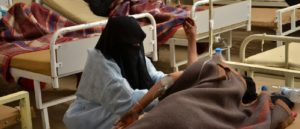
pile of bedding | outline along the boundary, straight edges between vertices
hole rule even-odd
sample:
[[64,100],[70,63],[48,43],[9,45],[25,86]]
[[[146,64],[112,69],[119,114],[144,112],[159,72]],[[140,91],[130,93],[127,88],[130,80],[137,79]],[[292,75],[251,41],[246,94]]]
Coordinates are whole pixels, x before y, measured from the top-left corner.
[[[146,13],[150,13],[155,18],[157,25],[157,32],[158,46],[159,46],[165,43],[168,39],[172,37],[175,33],[181,26],[184,21],[184,19],[190,15],[189,7],[185,7],[181,6],[173,7],[163,4],[165,3],[161,0],[85,0],[89,5],[94,14],[107,17],[110,16],[123,16],[135,14]],[[198,10],[203,10],[199,8]]]
[[[61,28],[76,25],[76,24],[72,22],[52,11],[38,4],[34,3],[28,6],[24,3],[17,3],[9,9],[7,15],[3,17],[0,21],[0,72],[5,80],[11,81],[12,79],[8,72],[10,62],[12,57],[16,55],[30,52],[42,50],[49,49],[49,44],[52,36],[55,31]],[[100,26],[94,28],[73,32],[68,33],[58,39],[56,43],[62,43],[66,41],[76,40],[77,39],[91,36],[99,32],[104,28]]]

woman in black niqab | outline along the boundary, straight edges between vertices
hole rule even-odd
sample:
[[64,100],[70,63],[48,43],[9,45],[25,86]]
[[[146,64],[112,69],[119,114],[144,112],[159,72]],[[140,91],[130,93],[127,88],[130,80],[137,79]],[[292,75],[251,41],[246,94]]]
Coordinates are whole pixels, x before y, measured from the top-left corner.
[[123,77],[126,78],[130,85],[134,89],[149,89],[154,83],[149,74],[146,65],[145,57],[144,52],[143,41],[146,36],[134,17],[121,16],[119,17],[113,17],[109,18],[108,22],[95,48],[101,51],[105,58],[109,60],[114,60],[120,68]]

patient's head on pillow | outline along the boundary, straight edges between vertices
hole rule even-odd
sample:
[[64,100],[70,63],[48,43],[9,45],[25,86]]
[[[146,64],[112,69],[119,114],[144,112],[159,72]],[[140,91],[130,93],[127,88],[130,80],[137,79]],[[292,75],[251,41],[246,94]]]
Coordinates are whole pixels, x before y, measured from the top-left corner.
[[147,70],[144,53],[143,40],[145,39],[146,35],[141,28],[137,21],[133,17],[123,16],[118,17],[110,17],[106,26],[102,33],[102,34],[95,48],[96,49],[100,50],[106,59],[111,59],[115,61],[121,69],[122,75],[129,83],[133,89],[148,89],[155,83],[151,79]]

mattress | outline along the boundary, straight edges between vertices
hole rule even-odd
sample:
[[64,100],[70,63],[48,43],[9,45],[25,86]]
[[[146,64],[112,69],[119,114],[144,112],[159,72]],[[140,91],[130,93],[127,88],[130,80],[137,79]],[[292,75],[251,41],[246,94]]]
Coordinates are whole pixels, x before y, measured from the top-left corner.
[[43,0],[43,4],[53,9],[68,19],[74,22],[79,23],[87,23],[104,20],[107,19],[106,17],[96,16],[89,8],[88,4],[82,0]]
[[48,49],[49,50],[44,50],[40,51],[32,52],[18,55],[13,57],[11,61],[10,67],[28,71],[45,75],[51,75],[51,71],[50,56],[50,50]]
[[[257,64],[266,66],[277,67],[284,67],[285,65],[285,46],[281,46],[258,54],[248,57],[245,61],[245,63],[253,64]],[[300,44],[298,43],[290,43],[289,48],[289,63],[290,69],[300,70],[300,59],[298,56],[298,52],[300,49]]]
[[[277,28],[277,24],[275,23],[276,15],[276,11],[279,9],[277,8],[252,8],[252,16],[251,20],[252,26],[260,27],[264,27],[268,28],[275,29]],[[286,24],[290,23],[290,16],[291,12],[287,12],[289,13],[284,13],[282,17],[283,21],[282,20],[283,25]],[[296,14],[298,19],[300,18],[300,11],[296,11],[299,12]]]

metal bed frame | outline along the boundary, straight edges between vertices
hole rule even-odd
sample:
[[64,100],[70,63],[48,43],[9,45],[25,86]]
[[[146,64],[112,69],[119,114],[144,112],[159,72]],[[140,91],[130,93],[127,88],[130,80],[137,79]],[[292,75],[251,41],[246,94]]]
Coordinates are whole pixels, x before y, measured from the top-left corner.
[[20,92],[13,93],[2,97],[0,97],[0,105],[6,104],[9,103],[16,101],[19,101],[20,110],[20,114],[21,128],[24,129],[32,129],[32,126],[30,106],[29,96],[28,92],[24,91],[20,91]]
[[[288,52],[289,50],[289,43],[292,42],[300,43],[300,38],[296,37],[284,36],[273,35],[259,34],[255,34],[247,37],[242,43],[240,49],[240,58],[241,62],[237,62],[227,61],[228,64],[235,68],[237,68],[242,71],[247,71],[248,75],[252,77],[254,77],[254,73],[256,72],[274,74],[281,75],[285,76],[285,85],[288,86],[294,87],[294,78],[300,76],[300,71],[298,70],[289,69],[289,56],[290,56]],[[245,55],[246,48],[248,44],[254,40],[271,41],[281,41],[286,43],[285,48],[285,66],[281,68],[265,66],[257,64],[249,64],[245,63],[246,58]]]
[[[196,7],[206,4],[210,2],[216,2],[220,0],[201,0],[193,4],[190,17],[195,20],[197,27],[197,41],[203,39],[210,37],[209,35],[211,34],[209,28],[212,28],[214,32],[214,36],[226,32],[227,41],[228,43],[227,48],[227,59],[230,60],[230,49],[232,45],[232,30],[244,27],[249,31],[251,30],[251,0],[246,0],[242,1],[216,8],[212,9],[212,3],[210,9],[202,11],[196,12]],[[187,46],[187,40],[182,38],[173,37],[167,41],[168,46],[169,44],[170,54],[170,65],[174,71],[178,71],[178,67],[187,63],[187,60],[181,61],[176,62],[176,53],[175,46]],[[209,55],[213,54],[212,53],[213,46],[210,42]],[[210,40],[213,42],[213,35]],[[226,16],[226,19],[223,17]],[[211,16],[211,18],[208,17]]]

